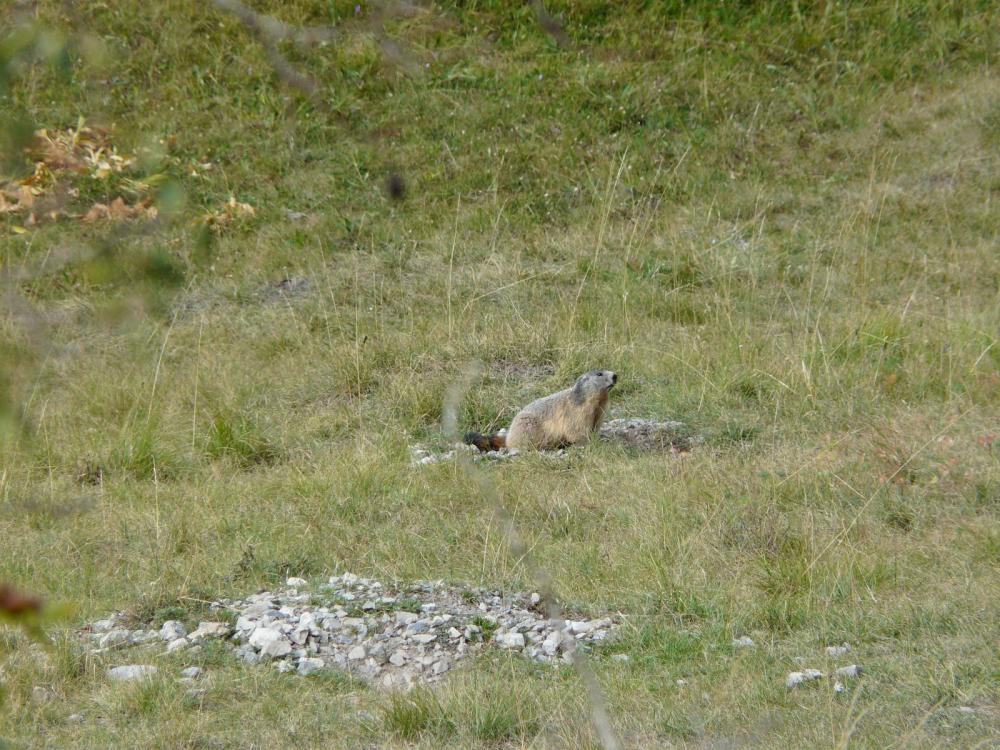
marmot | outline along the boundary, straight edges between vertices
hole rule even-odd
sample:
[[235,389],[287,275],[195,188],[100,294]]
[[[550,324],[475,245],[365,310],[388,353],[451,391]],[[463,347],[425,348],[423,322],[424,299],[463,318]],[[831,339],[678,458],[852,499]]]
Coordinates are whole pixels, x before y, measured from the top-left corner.
[[472,431],[465,435],[465,443],[475,446],[481,451],[497,450],[504,447],[516,450],[536,449],[541,450],[554,449],[586,440],[599,425],[608,401],[609,390],[618,382],[616,373],[605,370],[593,370],[581,375],[572,387],[533,401],[515,416],[506,435],[482,435]]

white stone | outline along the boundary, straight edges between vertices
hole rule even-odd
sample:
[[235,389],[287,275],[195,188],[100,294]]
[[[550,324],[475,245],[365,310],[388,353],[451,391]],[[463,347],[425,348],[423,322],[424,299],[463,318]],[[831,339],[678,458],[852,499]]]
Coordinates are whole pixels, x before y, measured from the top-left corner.
[[324,668],[325,662],[320,658],[301,658],[298,663],[298,674],[305,676]]
[[448,659],[442,659],[433,663],[432,668],[432,672],[436,675],[440,675],[444,673],[449,669],[451,665]]
[[362,660],[366,658],[367,654],[366,649],[362,646],[359,645],[352,648],[348,653],[348,659],[354,661]]
[[834,684],[833,688],[836,693],[840,693],[844,692],[846,688],[840,680],[836,680]]
[[562,643],[563,636],[561,632],[557,630],[553,630],[544,640],[542,643],[542,649],[545,654],[549,656],[553,656],[558,652],[560,644]]
[[412,637],[412,640],[419,644],[425,645],[432,642],[437,638],[436,634],[432,633],[422,633],[424,634],[419,634]]
[[346,585],[353,585],[359,581],[359,576],[348,572],[341,575],[340,580]]
[[407,656],[405,652],[401,650],[396,650],[389,658],[389,663],[395,666],[400,667],[404,665],[407,661]]
[[132,681],[150,678],[158,672],[158,668],[151,665],[124,665],[108,669],[106,673],[109,678],[115,681]]
[[851,650],[849,643],[843,643],[842,645],[836,646],[827,646],[825,650],[826,656],[835,657],[843,656]]
[[399,624],[408,625],[418,620],[420,618],[416,613],[400,610],[395,612],[395,621]]
[[793,672],[789,673],[786,678],[786,687],[793,688],[806,682],[820,679],[825,676],[821,671],[814,669],[804,669],[806,670]]
[[82,723],[84,720],[84,716],[78,713],[74,713],[67,717],[67,723]]
[[317,617],[315,613],[307,611],[302,613],[299,619],[299,627],[313,629],[316,625],[317,621]]
[[504,633],[493,636],[493,640],[499,647],[510,650],[519,650],[524,648],[525,644],[525,639],[523,634],[519,633]]
[[202,669],[196,666],[192,666],[184,669],[180,673],[183,678],[191,678],[191,679],[199,677],[202,673]]
[[850,678],[856,678],[860,676],[863,670],[860,666],[860,665],[854,664],[842,667],[835,670],[835,674],[839,677]]
[[159,637],[163,640],[169,642],[186,636],[187,631],[182,622],[175,620],[169,620],[164,622],[159,631]]
[[185,648],[190,645],[186,638],[181,637],[174,640],[170,642],[167,646],[166,652],[171,653]]
[[748,636],[743,636],[738,637],[732,640],[732,646],[735,648],[751,648],[755,646],[754,641]]
[[620,653],[612,655],[611,660],[619,662],[626,662],[630,660],[630,655],[628,654]]
[[286,581],[287,586],[296,588],[306,586],[308,582],[304,579],[299,577],[289,577]]
[[596,621],[567,621],[564,630],[576,636],[586,635],[603,626],[606,621],[609,625],[611,621],[598,620]]
[[533,592],[530,596],[530,602],[532,606],[538,605],[541,600],[541,596],[537,592]]
[[292,651],[291,641],[278,630],[259,626],[250,637],[249,644],[260,652],[262,656],[278,657],[286,655]]
[[279,673],[286,673],[292,671],[294,668],[290,662],[286,660],[280,660],[275,663],[275,667]]

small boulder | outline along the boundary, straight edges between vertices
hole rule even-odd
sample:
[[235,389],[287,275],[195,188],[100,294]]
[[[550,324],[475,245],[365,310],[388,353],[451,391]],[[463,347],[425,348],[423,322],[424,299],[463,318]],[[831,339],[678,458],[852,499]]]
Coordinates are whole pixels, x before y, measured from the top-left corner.
[[278,630],[265,627],[257,627],[251,635],[249,641],[250,646],[259,651],[261,656],[269,656],[274,658],[284,656],[290,653],[292,649],[291,641]]
[[504,633],[493,636],[493,642],[499,647],[510,650],[520,650],[524,648],[525,644],[525,639],[523,634],[519,633]]
[[159,631],[159,637],[163,640],[169,642],[187,636],[187,631],[182,622],[175,620],[169,620],[164,622]]
[[546,655],[551,656],[556,655],[563,638],[562,632],[555,630],[548,635],[542,643],[542,650]]
[[167,646],[166,652],[171,653],[186,648],[189,644],[188,639],[181,637],[170,642]]

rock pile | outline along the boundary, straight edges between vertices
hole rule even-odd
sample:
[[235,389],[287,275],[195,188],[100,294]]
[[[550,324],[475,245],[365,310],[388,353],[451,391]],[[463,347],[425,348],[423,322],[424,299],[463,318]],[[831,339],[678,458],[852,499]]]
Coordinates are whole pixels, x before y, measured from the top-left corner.
[[93,623],[88,630],[98,652],[151,643],[166,644],[164,654],[195,648],[208,639],[230,643],[238,657],[248,663],[272,662],[278,670],[306,675],[333,667],[386,688],[407,688],[417,683],[438,681],[463,658],[496,647],[545,664],[566,658],[573,648],[593,644],[611,636],[615,626],[612,619],[550,621],[537,608],[540,602],[538,594],[503,595],[496,591],[462,588],[426,581],[396,588],[346,573],[307,591],[303,579],[289,579],[285,588],[240,599],[214,602],[212,609],[236,615],[234,620],[203,622],[189,634],[181,621],[167,621],[158,629],[123,629],[117,616]]

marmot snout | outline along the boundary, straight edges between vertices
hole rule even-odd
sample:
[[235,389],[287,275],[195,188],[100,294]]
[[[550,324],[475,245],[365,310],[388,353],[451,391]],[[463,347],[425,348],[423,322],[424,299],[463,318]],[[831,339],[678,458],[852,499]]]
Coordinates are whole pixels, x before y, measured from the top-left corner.
[[466,433],[465,442],[474,445],[482,451],[495,450],[502,447],[519,450],[533,449],[544,450],[556,448],[580,442],[589,438],[590,434],[597,429],[604,414],[609,392],[617,382],[617,374],[607,370],[592,370],[580,376],[572,387],[534,401],[519,412],[512,422],[506,436],[495,435],[485,436],[474,432]]

